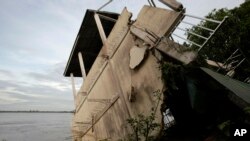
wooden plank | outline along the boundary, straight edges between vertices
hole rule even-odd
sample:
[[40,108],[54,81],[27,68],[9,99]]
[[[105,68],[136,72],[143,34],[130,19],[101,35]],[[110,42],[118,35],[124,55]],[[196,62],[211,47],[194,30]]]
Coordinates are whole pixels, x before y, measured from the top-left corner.
[[95,132],[93,132],[89,131],[88,134],[85,134],[84,137],[80,138],[82,139],[78,141],[101,141],[96,139],[96,135]]
[[97,123],[100,119],[107,111],[117,100],[119,97],[119,95],[115,95],[117,96],[113,97],[110,103],[106,105],[102,112],[98,113],[95,115],[95,120],[91,123],[93,123],[92,126],[91,126],[86,130],[85,131],[82,136],[84,136],[92,127],[93,126]]
[[92,124],[91,121],[84,121],[82,122],[75,122],[78,124]]
[[111,99],[89,99],[88,97],[87,101],[90,102],[95,102],[106,103],[110,103],[111,101]]
[[85,92],[80,90],[77,95],[86,96],[87,96],[87,92]]

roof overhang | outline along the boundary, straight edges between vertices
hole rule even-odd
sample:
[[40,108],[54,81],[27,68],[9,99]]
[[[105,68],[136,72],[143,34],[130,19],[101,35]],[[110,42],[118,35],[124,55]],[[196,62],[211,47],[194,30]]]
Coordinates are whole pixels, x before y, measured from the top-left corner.
[[[118,19],[119,14],[115,13],[101,11],[89,10],[89,8],[86,12],[84,17],[79,31],[76,38],[72,49],[69,58],[64,72],[64,76],[69,77],[71,72],[72,73],[73,73],[75,77],[82,77],[79,61],[78,57],[78,53],[81,52],[83,57],[86,73],[87,75],[89,71],[97,56],[103,45],[98,30],[94,17],[95,12],[96,13],[109,17],[113,19]],[[107,38],[115,23],[114,21],[107,20],[101,18],[101,22]]]

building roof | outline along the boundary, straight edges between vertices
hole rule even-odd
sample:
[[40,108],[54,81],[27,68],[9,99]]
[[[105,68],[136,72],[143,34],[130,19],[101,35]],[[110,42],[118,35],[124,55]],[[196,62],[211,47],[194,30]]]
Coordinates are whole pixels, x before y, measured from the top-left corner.
[[[79,31],[76,38],[67,63],[64,73],[64,76],[69,77],[71,72],[72,73],[77,77],[82,77],[80,66],[78,58],[78,52],[81,52],[83,57],[86,73],[87,75],[98,54],[103,45],[95,22],[94,16],[95,12],[96,12],[102,15],[110,17],[114,19],[118,19],[119,14],[115,13],[101,11],[89,10],[89,8],[86,12],[84,17]],[[112,29],[115,23],[114,21],[109,21],[101,18],[101,22],[103,26],[106,36],[108,36]]]
[[209,69],[205,68],[201,68],[201,69],[213,78],[218,82],[221,84],[230,91],[232,92],[243,100],[249,104],[250,104],[250,84],[244,83],[237,80],[231,78],[227,76],[222,75]]

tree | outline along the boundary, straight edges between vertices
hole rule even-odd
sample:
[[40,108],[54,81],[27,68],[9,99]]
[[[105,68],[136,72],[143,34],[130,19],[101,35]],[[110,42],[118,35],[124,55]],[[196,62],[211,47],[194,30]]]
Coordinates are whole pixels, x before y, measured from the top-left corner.
[[[246,58],[246,60],[236,70],[235,78],[244,81],[245,77],[249,77],[250,71],[250,42],[250,1],[246,1],[238,7],[230,10],[224,8],[224,9],[214,10],[207,15],[206,18],[214,19],[221,21],[225,16],[229,16],[221,27],[206,45],[202,49],[199,54],[206,59],[215,60],[213,61],[224,62],[238,47]],[[208,37],[209,33],[197,27],[191,27],[190,31],[197,33],[203,36]],[[199,25],[213,29],[214,29],[217,24],[206,21],[199,24]],[[201,44],[204,40],[190,34],[187,35],[188,39]],[[194,48],[196,46],[190,46]]]

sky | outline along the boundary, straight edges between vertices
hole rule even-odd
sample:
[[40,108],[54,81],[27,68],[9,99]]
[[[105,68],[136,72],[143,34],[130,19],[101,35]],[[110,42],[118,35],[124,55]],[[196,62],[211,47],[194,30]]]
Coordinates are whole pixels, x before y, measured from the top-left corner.
[[[69,56],[85,13],[86,9],[97,9],[104,4],[108,0],[0,0],[0,110],[74,110],[74,105],[70,79],[62,76]],[[212,9],[225,8],[230,9],[241,4],[245,0],[178,0],[183,4],[186,9],[186,13],[203,17],[209,13]],[[125,6],[133,13],[133,20],[143,5],[148,4],[146,0],[113,0],[113,2],[101,10],[120,13]],[[160,7],[167,8],[167,7],[155,0],[156,5]],[[81,84],[81,79],[77,79],[77,89]]]

